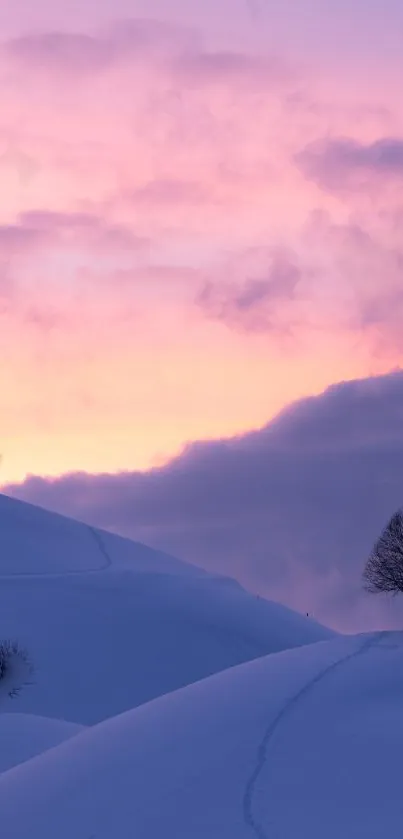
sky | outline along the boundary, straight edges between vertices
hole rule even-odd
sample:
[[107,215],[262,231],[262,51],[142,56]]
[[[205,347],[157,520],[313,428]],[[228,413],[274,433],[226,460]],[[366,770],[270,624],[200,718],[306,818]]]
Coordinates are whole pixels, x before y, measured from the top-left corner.
[[400,87],[403,70],[403,0],[208,0],[197,4],[182,0],[77,0],[63,2],[17,0],[0,8],[0,442],[2,485],[18,484],[31,475],[53,478],[79,472],[93,475],[148,472],[171,464],[191,442],[230,439],[265,426],[286,407],[338,383],[381,377],[401,367],[403,359],[403,246],[402,242],[403,110]]

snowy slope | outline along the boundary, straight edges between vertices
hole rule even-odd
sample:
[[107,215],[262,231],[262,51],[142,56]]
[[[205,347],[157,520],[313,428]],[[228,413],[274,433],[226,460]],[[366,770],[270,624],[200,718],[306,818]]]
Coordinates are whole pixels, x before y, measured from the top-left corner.
[[122,567],[135,561],[135,569],[139,573],[148,571],[196,576],[206,575],[203,570],[140,544],[105,532],[101,541],[98,531],[80,522],[4,495],[0,493],[0,524],[1,542],[0,573],[2,577],[9,575],[15,577],[75,575],[104,570],[110,565],[111,559],[108,555],[109,547],[113,553],[113,563]]
[[90,839],[159,839],[164,836],[179,839],[316,839],[400,839],[403,809],[401,794],[403,662],[403,637],[401,633],[375,633],[368,636],[346,637],[273,655],[230,669],[87,730],[52,750],[0,775],[0,806],[2,829],[8,839]]
[[27,649],[35,670],[33,686],[25,686],[17,699],[9,699],[8,688],[20,686],[18,664],[11,673],[15,681],[0,686],[0,712],[20,712],[64,719],[83,724],[92,724],[216,672],[267,653],[332,637],[332,632],[283,607],[255,597],[230,580],[216,578],[203,571],[141,545],[0,495],[0,638],[12,638]]
[[0,773],[53,747],[83,730],[82,726],[67,722],[63,720],[49,719],[38,716],[15,713],[11,714],[5,713],[0,715]]

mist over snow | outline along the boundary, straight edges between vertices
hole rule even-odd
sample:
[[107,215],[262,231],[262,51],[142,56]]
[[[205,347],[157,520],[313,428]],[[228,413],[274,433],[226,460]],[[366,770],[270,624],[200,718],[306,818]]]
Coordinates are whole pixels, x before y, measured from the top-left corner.
[[371,546],[393,511],[403,503],[403,372],[397,371],[386,375],[335,384],[319,395],[291,404],[264,428],[233,439],[191,443],[180,456],[161,467],[147,472],[125,472],[112,475],[71,474],[55,479],[30,477],[22,484],[5,487],[6,493],[140,540],[213,571],[235,577],[249,589],[314,615],[319,620],[340,630],[355,631],[402,626],[403,610],[398,600],[372,598],[362,593],[361,573]]

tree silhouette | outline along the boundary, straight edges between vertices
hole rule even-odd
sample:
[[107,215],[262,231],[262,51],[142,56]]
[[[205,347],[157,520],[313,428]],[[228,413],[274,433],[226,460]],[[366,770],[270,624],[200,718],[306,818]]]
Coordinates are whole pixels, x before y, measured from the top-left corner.
[[376,543],[367,561],[363,575],[365,589],[371,593],[388,592],[395,594],[403,591],[403,511],[399,510],[392,517]]

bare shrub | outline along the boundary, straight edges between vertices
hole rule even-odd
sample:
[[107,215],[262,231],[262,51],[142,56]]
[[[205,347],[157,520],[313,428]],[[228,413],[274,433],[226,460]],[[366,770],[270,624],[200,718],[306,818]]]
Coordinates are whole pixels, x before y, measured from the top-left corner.
[[33,674],[33,667],[27,652],[18,642],[9,640],[0,641],[0,692],[5,691],[10,698],[14,698],[18,696],[23,686],[31,683],[30,680]]

